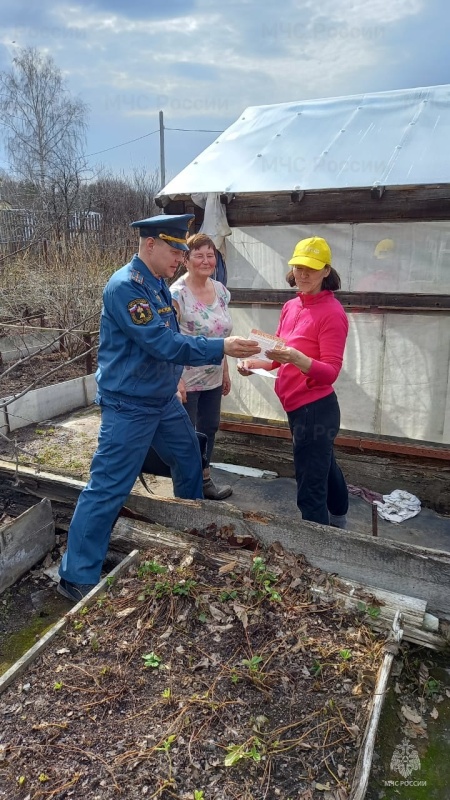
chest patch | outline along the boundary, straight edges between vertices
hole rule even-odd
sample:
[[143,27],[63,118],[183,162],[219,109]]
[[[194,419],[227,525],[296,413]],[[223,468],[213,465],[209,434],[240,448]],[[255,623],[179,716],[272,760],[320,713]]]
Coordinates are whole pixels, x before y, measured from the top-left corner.
[[166,306],[158,309],[158,314],[164,314],[169,313],[173,310],[172,309],[170,306]]
[[134,324],[138,325],[142,325],[147,323],[153,319],[153,313],[146,298],[137,298],[128,303],[128,311]]

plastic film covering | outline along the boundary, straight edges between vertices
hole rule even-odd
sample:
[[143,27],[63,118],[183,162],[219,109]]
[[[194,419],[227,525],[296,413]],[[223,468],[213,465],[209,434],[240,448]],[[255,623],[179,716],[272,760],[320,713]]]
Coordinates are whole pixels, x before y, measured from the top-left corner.
[[225,192],[246,193],[369,187],[376,185],[390,186],[450,183],[450,85],[428,87],[263,106],[250,107],[201,154],[162,189],[161,195],[189,195],[194,192],[217,193]]

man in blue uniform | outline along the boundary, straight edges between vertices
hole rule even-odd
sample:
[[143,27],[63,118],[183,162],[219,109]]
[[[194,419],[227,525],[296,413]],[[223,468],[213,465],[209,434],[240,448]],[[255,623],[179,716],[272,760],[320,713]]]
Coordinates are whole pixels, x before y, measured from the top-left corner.
[[193,215],[182,215],[161,215],[132,223],[140,231],[139,251],[129,263],[114,273],[104,289],[99,342],[97,379],[98,391],[96,402],[101,406],[101,423],[97,450],[92,460],[90,481],[81,494],[69,529],[67,550],[62,559],[58,592],[77,602],[88,593],[99,580],[113,525],[140,471],[150,444],[171,468],[175,495],[187,499],[202,498],[202,466],[197,436],[186,412],[175,394],[184,365],[220,364],[224,355],[243,359],[260,351],[257,343],[236,337],[220,339],[180,335],[166,280],[173,277],[187,249],[186,238]]

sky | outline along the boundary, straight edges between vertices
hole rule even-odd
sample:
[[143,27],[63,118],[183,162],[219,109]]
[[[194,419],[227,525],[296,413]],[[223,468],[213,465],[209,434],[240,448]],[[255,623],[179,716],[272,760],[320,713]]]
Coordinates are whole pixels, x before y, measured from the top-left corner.
[[[90,106],[86,149],[93,171],[100,165],[118,174],[145,167],[150,173],[160,168],[159,111],[164,111],[166,183],[187,165],[250,106],[450,83],[448,25],[450,18],[449,0],[308,0],[192,0],[72,0],[40,0],[39,4],[23,0],[1,0],[0,71],[9,70],[19,47],[34,47],[52,57],[64,76],[68,90]],[[6,157],[0,141],[0,168],[7,169]]]

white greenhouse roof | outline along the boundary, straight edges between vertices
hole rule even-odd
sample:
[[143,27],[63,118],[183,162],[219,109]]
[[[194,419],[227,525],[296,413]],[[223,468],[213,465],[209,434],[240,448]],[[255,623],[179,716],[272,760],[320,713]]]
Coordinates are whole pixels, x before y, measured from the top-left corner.
[[378,184],[385,186],[450,183],[450,85],[437,86],[261,106],[250,107],[202,153],[163,188],[160,194],[172,196],[196,193],[247,193],[368,187]]

